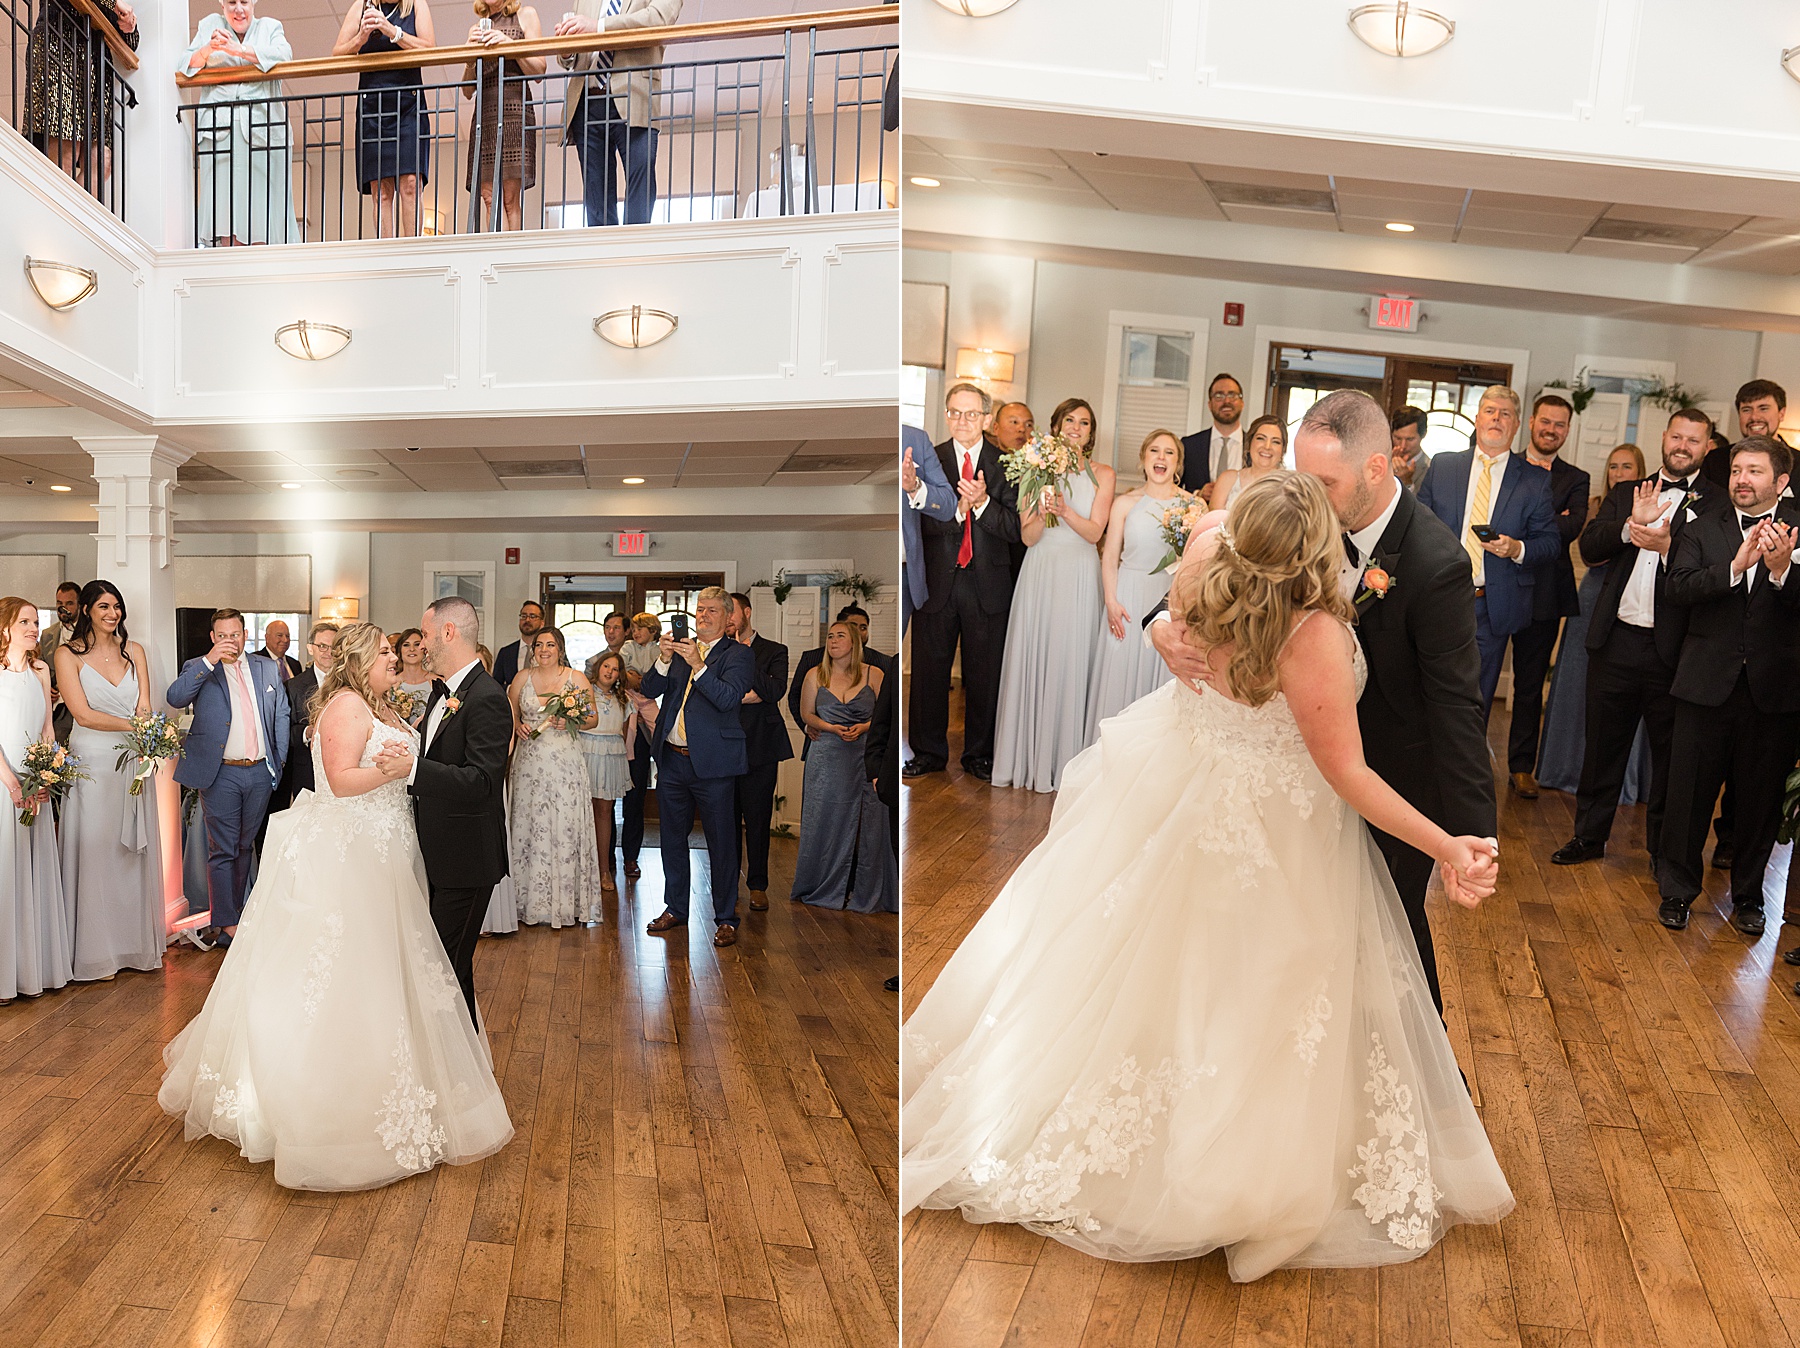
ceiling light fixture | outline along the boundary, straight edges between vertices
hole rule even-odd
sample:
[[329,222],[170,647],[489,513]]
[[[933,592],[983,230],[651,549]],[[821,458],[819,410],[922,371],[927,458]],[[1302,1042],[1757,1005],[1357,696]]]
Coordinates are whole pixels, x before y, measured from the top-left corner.
[[623,485],[641,485],[645,483],[646,479],[642,477],[626,477],[622,479]]
[[1455,34],[1455,22],[1434,11],[1413,5],[1406,0],[1392,3],[1362,5],[1349,11],[1348,22],[1353,33],[1368,46],[1385,55],[1402,58],[1426,55],[1446,45]]
[[1409,223],[1392,221],[1386,223],[1385,228],[1389,231],[1404,234],[1408,234],[1415,231],[1415,226]]
[[64,311],[74,307],[97,291],[97,272],[64,263],[25,256],[24,268],[31,285],[41,300],[54,310]]
[[338,354],[350,344],[352,335],[350,329],[303,319],[277,329],[275,336],[276,345],[285,353],[297,359],[312,361],[328,359]]
[[290,490],[296,490],[300,488],[302,484],[298,482],[284,482],[280,484],[283,489]]
[[1010,8],[1017,0],[937,0],[940,5],[953,13],[966,17],[979,18],[991,16]]
[[676,315],[664,310],[633,305],[605,313],[594,320],[593,327],[597,335],[611,344],[625,348],[639,348],[653,345],[665,339],[677,330],[679,321]]
[[913,176],[908,179],[911,185],[923,188],[936,188],[941,186],[941,181],[935,178],[924,176]]
[[52,484],[49,489],[54,492],[70,492],[74,489],[71,486],[63,484]]

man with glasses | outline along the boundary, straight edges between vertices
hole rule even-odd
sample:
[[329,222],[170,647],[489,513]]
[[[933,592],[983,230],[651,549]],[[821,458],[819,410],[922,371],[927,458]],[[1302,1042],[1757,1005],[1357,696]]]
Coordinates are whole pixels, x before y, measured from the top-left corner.
[[1208,390],[1208,404],[1212,426],[1183,438],[1184,457],[1181,487],[1189,492],[1202,492],[1210,499],[1210,486],[1224,471],[1244,468],[1244,448],[1242,430],[1244,396],[1241,384],[1233,375],[1221,372],[1213,377]]
[[521,639],[504,647],[496,657],[492,675],[502,688],[509,688],[521,667],[522,653],[532,639],[545,625],[544,608],[539,603],[527,600],[520,608],[518,626]]
[[318,688],[320,680],[333,666],[339,628],[331,622],[316,622],[311,629],[305,646],[311,663],[288,683],[290,707],[290,748],[284,780],[277,794],[279,803],[271,806],[272,811],[286,807],[300,791],[315,789],[309,734],[309,704]]

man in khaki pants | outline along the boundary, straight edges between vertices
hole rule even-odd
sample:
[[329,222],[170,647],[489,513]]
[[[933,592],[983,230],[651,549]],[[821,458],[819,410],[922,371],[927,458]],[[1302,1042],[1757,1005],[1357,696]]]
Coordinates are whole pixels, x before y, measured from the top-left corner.
[[[587,78],[569,82],[564,144],[575,146],[582,168],[586,222],[590,226],[618,224],[616,161],[624,166],[626,187],[624,224],[649,223],[656,194],[655,173],[657,131],[652,124],[653,91],[659,80],[664,48],[656,44],[620,50],[582,53],[563,60],[569,68],[590,73]],[[662,27],[678,22],[682,0],[575,0],[573,11],[555,26],[556,37]]]

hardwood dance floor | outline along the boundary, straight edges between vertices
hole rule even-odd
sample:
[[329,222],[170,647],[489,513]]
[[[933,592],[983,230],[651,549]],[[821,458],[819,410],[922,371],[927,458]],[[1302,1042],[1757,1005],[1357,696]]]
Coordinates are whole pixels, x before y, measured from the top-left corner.
[[895,919],[819,911],[787,902],[796,845],[776,841],[771,912],[744,915],[739,945],[715,952],[709,923],[693,922],[680,942],[645,935],[642,924],[662,910],[659,857],[646,850],[643,880],[607,907],[602,928],[522,928],[516,936],[482,941],[476,983],[517,1137],[498,1155],[361,1194],[287,1192],[217,1139],[183,1142],[180,1124],[157,1110],[162,1047],[200,1007],[222,956],[172,948],[161,973],[131,974],[0,1008],[0,1345],[229,1348],[258,1345],[627,1345],[891,1345],[897,1340],[896,999],[880,987],[897,962]]
[[[1240,1345],[1518,1345],[1523,1348],[1677,1345],[1800,1348],[1800,1008],[1794,970],[1775,958],[1797,935],[1776,925],[1752,943],[1725,924],[1718,871],[1683,934],[1660,927],[1643,847],[1643,808],[1622,811],[1604,863],[1554,868],[1548,855],[1571,835],[1572,798],[1548,792],[1535,803],[1500,794],[1504,886],[1477,912],[1431,901],[1450,1035],[1519,1206],[1498,1228],[1459,1227],[1420,1261],[1378,1270],[1280,1271],[1248,1286],[1229,1282],[1221,1254],[1178,1263],[1126,1265],[1098,1261],[1012,1226],[967,1224],[956,1212],[913,1212],[903,1226],[904,1343],[932,1348],[960,1345],[1136,1345],[1152,1348]],[[907,789],[904,1001],[909,1012],[1011,871],[1047,828],[1052,797],[988,787],[961,774],[928,778]],[[1503,764],[1506,714],[1497,710],[1490,738]]]

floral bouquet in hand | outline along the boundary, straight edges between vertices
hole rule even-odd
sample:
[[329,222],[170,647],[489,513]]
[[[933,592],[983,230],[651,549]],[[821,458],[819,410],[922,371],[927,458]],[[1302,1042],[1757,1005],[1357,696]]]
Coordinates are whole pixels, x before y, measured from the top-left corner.
[[76,780],[89,780],[88,774],[82,771],[79,758],[54,741],[32,743],[25,750],[19,776],[21,793],[26,802],[19,816],[20,823],[26,826],[34,824],[39,807],[34,798],[46,793],[53,802],[63,796]]
[[397,685],[387,692],[386,701],[404,721],[410,725],[425,706],[425,694],[405,691]]
[[552,719],[558,720],[571,735],[579,734],[579,726],[595,711],[592,696],[585,691],[573,688],[566,688],[543,699],[543,718],[531,733],[531,738],[535,739],[544,732]]
[[[1016,484],[1020,511],[1035,510],[1042,514],[1053,495],[1064,490],[1068,479],[1080,471],[1097,484],[1097,478],[1087,457],[1082,450],[1060,435],[1037,434],[1023,446],[1002,456],[1003,471],[1008,482]],[[1054,527],[1061,523],[1055,515],[1047,515],[1046,526]]]
[[[178,727],[165,712],[130,717],[131,730],[125,739],[116,763],[116,770],[133,772],[128,792],[132,797],[141,795],[145,781],[152,777],[162,762],[180,757],[186,732]],[[134,759],[135,767],[127,768]]]
[[1161,536],[1170,550],[1151,572],[1172,571],[1181,559],[1189,542],[1200,523],[1210,512],[1210,508],[1200,496],[1180,490],[1164,510],[1160,527]]

